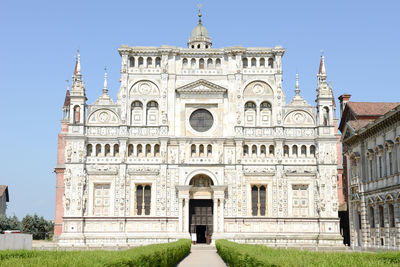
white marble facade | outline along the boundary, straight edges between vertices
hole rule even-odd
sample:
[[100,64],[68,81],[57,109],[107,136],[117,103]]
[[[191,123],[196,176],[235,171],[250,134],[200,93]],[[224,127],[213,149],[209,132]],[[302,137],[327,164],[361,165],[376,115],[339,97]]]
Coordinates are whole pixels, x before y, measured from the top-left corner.
[[288,105],[282,85],[282,57],[286,49],[279,46],[272,48],[249,48],[239,47],[213,48],[207,31],[200,22],[193,31],[187,48],[167,46],[155,47],[131,47],[123,44],[118,50],[121,57],[121,85],[115,102],[109,97],[106,79],[102,95],[94,104],[86,104],[85,89],[81,74],[79,56],[71,90],[70,105],[63,119],[68,122],[68,132],[65,136],[64,212],[62,234],[59,239],[60,244],[91,245],[107,244],[132,245],[170,241],[189,236],[190,200],[199,199],[212,201],[212,224],[211,239],[225,238],[239,242],[258,243],[280,246],[339,246],[343,243],[339,231],[337,185],[337,145],[335,106],[332,90],[327,83],[323,56],[318,76],[316,106],[309,105],[301,96],[297,85],[295,96]]

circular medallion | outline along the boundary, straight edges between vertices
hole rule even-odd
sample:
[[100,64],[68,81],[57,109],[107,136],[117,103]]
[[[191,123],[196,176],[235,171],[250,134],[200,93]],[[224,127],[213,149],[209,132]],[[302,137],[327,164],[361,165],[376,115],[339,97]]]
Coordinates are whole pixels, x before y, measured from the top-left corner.
[[139,92],[144,95],[146,95],[150,93],[151,89],[150,85],[146,83],[142,83],[144,84],[141,84],[139,88]]
[[212,127],[214,120],[212,115],[208,110],[204,109],[196,109],[190,116],[189,120],[191,127],[195,130],[199,132],[205,132],[209,130]]
[[264,87],[260,84],[258,83],[254,85],[253,89],[253,93],[259,95],[263,93],[264,89]]
[[99,115],[99,120],[102,122],[106,122],[108,121],[110,116],[109,115],[107,112],[101,112]]

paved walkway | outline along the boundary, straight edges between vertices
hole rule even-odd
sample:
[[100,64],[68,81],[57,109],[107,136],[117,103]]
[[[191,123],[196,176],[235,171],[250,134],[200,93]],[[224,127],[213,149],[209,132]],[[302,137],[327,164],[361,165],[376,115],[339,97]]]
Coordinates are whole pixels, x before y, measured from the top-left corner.
[[226,267],[225,263],[217,253],[215,246],[211,245],[203,245],[199,244],[197,245],[192,245],[191,249],[191,253],[185,258],[176,266],[180,267]]

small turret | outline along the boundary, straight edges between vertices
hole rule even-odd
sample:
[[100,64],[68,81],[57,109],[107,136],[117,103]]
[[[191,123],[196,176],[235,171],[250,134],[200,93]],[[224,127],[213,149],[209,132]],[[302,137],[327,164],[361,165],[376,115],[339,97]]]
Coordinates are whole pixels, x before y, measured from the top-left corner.
[[70,123],[75,124],[80,124],[84,123],[84,114],[86,103],[85,85],[82,79],[81,68],[79,49],[77,52],[76,61],[74,72],[72,76],[72,83],[70,95],[70,108],[73,112],[73,116],[70,116]]
[[318,113],[318,126],[333,126],[333,121],[335,117],[334,115],[335,109],[335,105],[332,88],[327,82],[327,75],[325,65],[325,60],[324,55],[321,55],[319,70],[317,76],[318,80],[317,85],[317,96],[316,100]]
[[192,31],[189,40],[188,44],[188,48],[197,49],[206,49],[211,48],[212,44],[211,40],[209,36],[208,31],[202,24],[202,19],[201,21],[202,14],[200,10],[201,5],[199,5],[198,16],[199,17],[198,24]]

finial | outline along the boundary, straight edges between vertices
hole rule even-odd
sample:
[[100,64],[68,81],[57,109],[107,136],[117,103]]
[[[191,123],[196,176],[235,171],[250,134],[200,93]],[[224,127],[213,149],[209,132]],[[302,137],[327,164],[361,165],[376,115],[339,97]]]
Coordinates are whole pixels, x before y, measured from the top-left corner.
[[299,76],[297,72],[296,75],[296,91],[295,89],[296,96],[298,96],[300,92],[299,85]]
[[104,75],[104,83],[103,94],[107,94],[108,93],[108,89],[107,74],[107,67],[104,67],[105,74]]
[[201,18],[202,16],[201,9],[202,5],[200,2],[198,5],[198,10],[199,24],[203,23],[202,22]]
[[67,85],[67,90],[68,92],[70,88],[69,84],[69,80],[68,79],[66,80],[65,81]]
[[81,72],[80,57],[80,51],[81,50],[77,49],[75,59],[76,57],[76,64],[75,68],[74,75],[78,75],[82,73],[79,72]]

